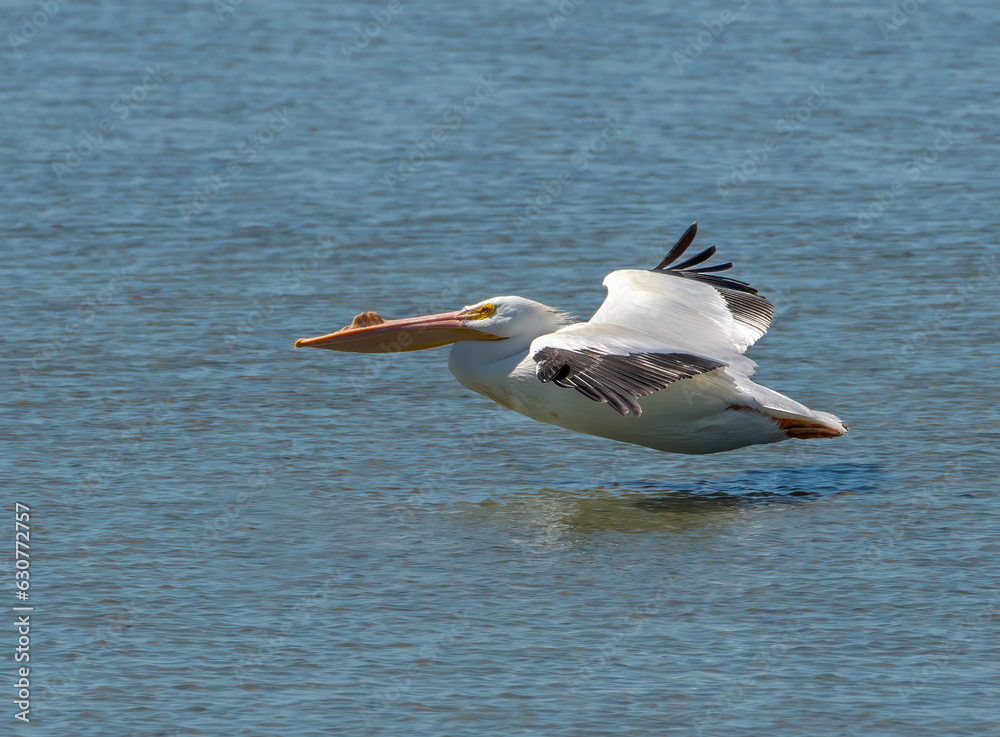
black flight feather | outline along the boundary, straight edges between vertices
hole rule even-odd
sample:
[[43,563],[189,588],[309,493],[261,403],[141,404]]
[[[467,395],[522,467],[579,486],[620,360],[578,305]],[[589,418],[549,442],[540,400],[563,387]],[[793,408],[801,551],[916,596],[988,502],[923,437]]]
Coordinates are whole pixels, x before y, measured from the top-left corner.
[[697,265],[707,260],[716,253],[717,248],[713,245],[695,256],[675,266],[671,267],[671,270],[681,271]]
[[757,290],[745,282],[723,276],[713,274],[733,267],[730,262],[693,269],[688,267],[699,265],[716,253],[715,245],[679,264],[670,267],[692,243],[697,232],[697,222],[689,227],[663,260],[652,270],[665,275],[686,278],[705,283],[713,287],[721,294],[734,318],[762,332],[766,332],[773,314],[773,307],[767,299],[757,294]]
[[660,270],[664,269],[683,254],[693,241],[697,232],[697,221],[689,227],[665,257],[653,270]]
[[641,415],[642,410],[637,400],[665,388],[670,384],[728,365],[710,358],[686,353],[639,353],[620,355],[588,348],[575,350],[544,346],[532,356],[536,363],[536,377],[543,382],[552,382],[563,388],[573,388],[591,400],[607,404],[620,414]]

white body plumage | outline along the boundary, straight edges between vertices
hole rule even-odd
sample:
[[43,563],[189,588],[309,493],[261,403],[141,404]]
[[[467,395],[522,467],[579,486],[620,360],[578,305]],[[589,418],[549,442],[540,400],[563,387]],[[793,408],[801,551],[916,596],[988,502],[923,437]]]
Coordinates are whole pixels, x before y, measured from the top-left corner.
[[748,284],[714,274],[732,264],[695,268],[716,252],[714,246],[678,265],[671,265],[692,243],[697,227],[692,225],[655,270],[618,270],[606,276],[607,299],[588,322],[572,322],[564,313],[528,299],[510,296],[493,298],[452,313],[386,322],[373,313],[359,315],[351,326],[333,334],[299,341],[295,344],[358,352],[411,350],[454,343],[448,363],[453,374],[466,387],[528,417],[579,432],[677,453],[701,454],[784,440],[835,437],[848,431],[835,415],[816,411],[750,380],[755,364],[744,353],[768,328],[774,308]]

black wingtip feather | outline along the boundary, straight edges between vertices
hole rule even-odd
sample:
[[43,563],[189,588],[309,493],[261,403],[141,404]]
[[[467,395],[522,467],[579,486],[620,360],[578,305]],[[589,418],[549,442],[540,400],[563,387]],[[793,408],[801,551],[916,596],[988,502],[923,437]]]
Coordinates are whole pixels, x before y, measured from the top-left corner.
[[697,233],[697,221],[695,221],[683,234],[660,263],[653,270],[660,270],[664,269],[672,263],[684,253],[693,241]]
[[711,258],[716,252],[716,246],[713,245],[691,258],[671,268],[678,271],[687,269],[692,266],[695,266]]
[[732,263],[709,266],[696,269],[688,268],[703,263],[716,253],[716,247],[712,246],[693,257],[679,264],[671,266],[690,246],[697,232],[697,222],[694,222],[685,232],[663,260],[653,270],[658,272],[692,279],[710,284],[714,287],[723,288],[744,292],[751,294],[757,294],[757,290],[751,287],[745,282],[726,277],[713,276],[712,272],[723,271],[733,267]]
[[726,262],[726,263],[689,270],[693,273],[702,274],[727,270],[733,268],[733,262]]

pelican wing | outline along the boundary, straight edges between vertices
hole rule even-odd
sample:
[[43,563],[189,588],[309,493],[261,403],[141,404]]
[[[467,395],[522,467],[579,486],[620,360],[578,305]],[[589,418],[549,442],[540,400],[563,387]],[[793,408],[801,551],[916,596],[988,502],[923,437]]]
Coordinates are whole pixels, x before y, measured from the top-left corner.
[[588,348],[574,350],[552,346],[545,346],[534,352],[532,357],[537,362],[536,375],[543,382],[552,382],[561,387],[572,388],[594,401],[606,403],[622,415],[632,413],[638,417],[642,411],[637,399],[651,394],[677,381],[724,366],[722,362],[699,356],[677,353],[664,354],[648,353],[614,354]]
[[714,273],[730,268],[731,263],[692,269],[715,254],[714,246],[679,264],[671,266],[690,245],[696,232],[696,224],[690,227],[663,261],[653,270],[624,270],[612,272],[604,280],[609,296],[591,319],[589,325],[607,324],[626,327],[644,333],[649,341],[687,352],[719,359],[752,373],[754,363],[741,355],[767,331],[773,314],[773,305],[748,284]]
[[673,265],[691,244],[698,228],[693,224],[654,270],[616,270],[604,279],[608,297],[589,322],[573,324],[533,340],[528,354],[536,363],[536,375],[539,380],[574,389],[595,401],[605,402],[621,414],[642,414],[637,400],[669,386],[673,382],[727,366],[750,376],[756,364],[743,354],[768,330],[774,307],[746,283],[716,274],[731,267],[730,263],[697,268],[717,251],[713,246],[680,263]]

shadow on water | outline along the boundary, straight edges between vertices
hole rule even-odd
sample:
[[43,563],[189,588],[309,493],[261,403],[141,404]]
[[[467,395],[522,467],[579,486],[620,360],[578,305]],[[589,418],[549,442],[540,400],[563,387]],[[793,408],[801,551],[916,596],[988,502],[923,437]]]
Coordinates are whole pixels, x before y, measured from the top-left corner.
[[692,481],[667,488],[662,481],[625,480],[581,488],[562,487],[541,489],[470,505],[465,509],[476,512],[470,519],[484,517],[508,530],[518,545],[543,550],[553,546],[574,545],[598,532],[635,533],[721,529],[742,518],[746,512],[776,505],[798,505],[846,494],[865,494],[879,491],[881,470],[874,464],[840,464],[824,466],[803,466],[749,471],[733,476]]
[[846,493],[875,493],[880,487],[880,468],[875,464],[836,464],[825,466],[805,466],[755,470],[727,479],[700,480],[678,487],[665,489],[661,482],[634,481],[612,484],[612,487],[619,487],[643,493],[643,498],[631,501],[631,506],[653,513],[701,513],[771,504],[796,504]]

